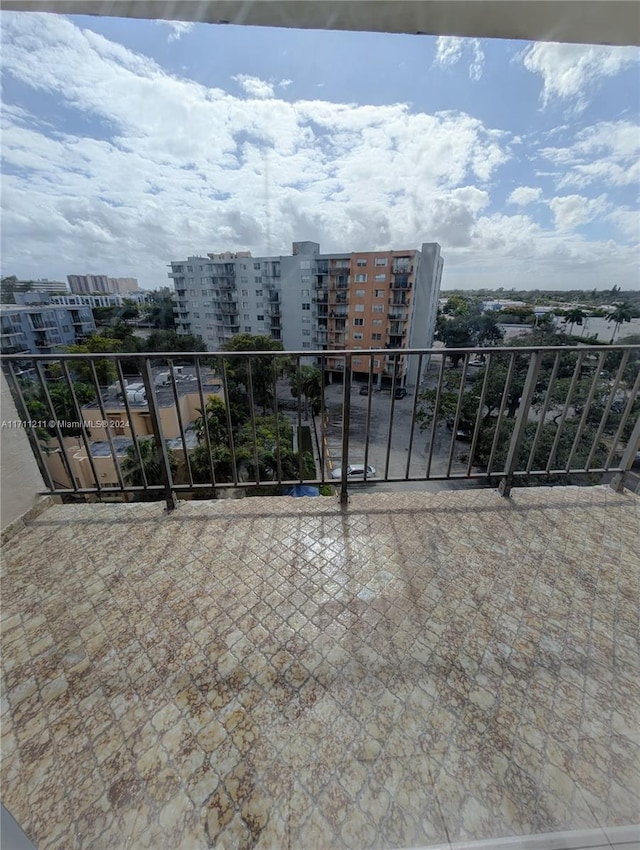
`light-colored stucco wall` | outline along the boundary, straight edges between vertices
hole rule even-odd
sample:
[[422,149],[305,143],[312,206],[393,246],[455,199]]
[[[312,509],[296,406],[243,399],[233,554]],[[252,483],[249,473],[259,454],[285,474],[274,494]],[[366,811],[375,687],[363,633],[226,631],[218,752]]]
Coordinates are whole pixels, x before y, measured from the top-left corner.
[[0,431],[0,527],[4,530],[9,524],[34,507],[40,498],[36,494],[46,488],[44,484],[24,428],[7,426],[19,419],[6,379],[1,375],[0,417],[3,425]]

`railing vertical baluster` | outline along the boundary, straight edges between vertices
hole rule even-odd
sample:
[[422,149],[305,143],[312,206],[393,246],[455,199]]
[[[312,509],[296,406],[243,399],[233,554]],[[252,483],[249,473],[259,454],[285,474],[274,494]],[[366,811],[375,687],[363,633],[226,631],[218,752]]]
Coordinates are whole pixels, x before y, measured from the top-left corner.
[[605,427],[611,412],[611,408],[616,396],[621,381],[628,362],[629,355],[629,351],[624,351],[615,379],[605,404],[605,409],[602,416],[588,456],[586,467],[587,471],[590,469],[593,458]]
[[[640,415],[639,415],[622,457],[620,465],[622,472],[618,473],[610,483],[610,487],[617,492],[622,492],[624,487],[627,473],[630,471],[635,459],[636,455],[640,449]],[[632,403],[630,399],[629,409]]]
[[429,448],[425,479],[428,480],[430,476],[433,455],[438,421],[438,415],[446,361],[446,353],[442,350],[440,367],[438,375],[438,382],[432,420],[432,427]]
[[[24,422],[29,423],[32,418],[20,387],[18,379],[15,373],[13,362],[9,360],[7,363],[7,370],[5,373],[18,412]],[[32,448],[37,464],[46,486],[52,491],[56,489],[49,469],[44,458],[43,454],[35,429],[29,425],[26,427],[27,437]]]
[[502,428],[504,411],[508,397],[510,384],[515,363],[515,356],[513,351],[510,356],[510,360],[502,396],[495,428],[494,436],[487,468],[487,477],[491,477],[493,466],[493,462],[498,442],[499,435]]
[[273,382],[274,413],[275,419],[276,447],[277,480],[280,485],[282,482],[281,442],[280,435],[277,387],[278,365],[277,358],[274,357],[272,366]]
[[538,350],[530,353],[529,365],[514,427],[511,437],[505,467],[505,476],[501,481],[498,488],[499,493],[505,497],[509,496],[522,442],[528,422],[529,413],[537,379],[540,362],[542,356]]
[[212,450],[208,419],[202,384],[202,380],[200,364],[200,357],[195,357],[195,365],[199,396],[201,405],[203,425],[211,475],[212,486],[215,491],[216,481],[214,462],[212,454]]
[[42,372],[41,362],[36,362],[36,370],[46,401],[51,413],[53,425],[56,433],[62,457],[63,465],[69,477],[70,483],[73,490],[77,491],[78,488],[72,468],[68,458],[62,434],[59,426],[58,415],[53,404],[48,388],[46,380]]
[[416,376],[414,399],[412,407],[410,434],[409,440],[407,461],[405,473],[405,480],[409,480],[415,425],[416,413],[420,387],[420,379],[423,361],[423,354],[419,353],[418,366]]
[[546,472],[549,473],[555,460],[556,455],[562,433],[570,405],[580,374],[584,357],[584,352],[579,352],[569,389],[566,396],[562,413],[557,428],[553,443],[546,466]]
[[134,421],[131,412],[126,390],[126,386],[120,360],[115,363],[118,371],[118,377],[123,397],[123,401],[128,418],[134,448],[142,475],[144,489],[148,487],[148,482],[143,462],[138,439],[133,423]]
[[321,404],[321,431],[320,440],[321,462],[321,482],[325,483],[326,465],[326,420],[325,397],[325,358],[322,354],[320,357],[321,375],[321,396],[320,400]]
[[466,389],[466,376],[470,355],[469,353],[465,353],[463,360],[463,366],[460,379],[460,384],[455,416],[452,431],[452,435],[449,452],[446,476],[448,479],[450,477],[457,435],[458,426],[460,419],[460,415],[462,411],[463,400]]
[[617,446],[631,413],[634,402],[638,397],[640,393],[640,369],[630,396],[628,400],[616,433],[612,441],[606,464],[606,470],[610,467]]
[[171,511],[177,507],[177,502],[173,488],[173,482],[168,453],[162,429],[157,402],[154,391],[154,381],[149,357],[145,357],[142,372],[142,377],[144,383],[156,448],[160,462],[160,469],[162,480],[165,490],[166,510]]
[[96,486],[96,490],[100,496],[101,486],[93,458],[89,441],[82,413],[70,375],[66,361],[62,361],[61,365],[74,407],[75,414],[78,418],[78,422],[87,457]]
[[491,444],[491,452],[489,455],[489,462],[487,465],[487,478],[490,478],[493,470],[493,462],[498,446],[498,439],[503,424],[502,419],[509,395],[509,388],[511,384],[511,377],[513,374],[513,368],[515,364],[515,355],[512,351],[509,361],[509,366],[507,370],[507,375],[500,400],[500,407],[498,411],[498,417],[496,421],[496,429],[493,435],[493,440]]
[[343,407],[342,430],[342,459],[341,478],[340,501],[341,505],[346,506],[348,503],[348,481],[347,472],[349,464],[349,443],[351,390],[352,378],[351,367],[351,354],[347,352],[343,355],[344,359]]
[[184,427],[180,406],[180,402],[176,379],[174,372],[173,360],[169,358],[168,362],[176,413],[181,440],[183,448],[186,469],[190,486],[193,487],[193,479],[188,448],[186,438],[186,433]]
[[254,464],[256,484],[260,485],[259,457],[258,453],[256,424],[255,411],[255,406],[251,360],[251,356],[246,356],[247,370],[248,388],[250,411],[250,418],[253,436],[253,444]]
[[373,362],[374,356],[370,354],[369,359],[368,388],[367,407],[365,430],[365,441],[364,464],[364,480],[367,480],[367,471],[369,456],[370,427],[371,425],[371,412],[373,380]]
[[93,382],[95,386],[97,395],[97,399],[102,419],[105,424],[105,431],[113,460],[117,478],[120,489],[123,490],[125,486],[117,452],[111,431],[111,423],[107,418],[106,412],[103,401],[94,361],[90,359],[89,363]]
[[479,436],[483,418],[484,401],[486,396],[491,359],[491,354],[486,355],[485,366],[485,371],[478,406],[476,418],[469,454],[466,473],[467,478],[471,475],[471,470]]
[[560,353],[557,351],[554,361],[554,363],[547,387],[545,398],[542,409],[539,415],[539,420],[527,463],[525,472],[529,473],[533,464],[535,453],[539,440],[541,434],[545,424],[546,415],[551,401],[552,393],[560,363]]
[[297,414],[297,438],[296,442],[298,449],[298,467],[300,484],[304,482],[303,467],[303,456],[301,439],[302,431],[302,388],[301,359],[299,355],[296,358]]
[[384,475],[385,481],[388,477],[388,473],[390,462],[390,455],[392,442],[393,422],[395,406],[395,392],[397,381],[398,354],[393,354],[393,373],[391,391],[391,401],[389,415],[388,433],[385,462],[385,471]]
[[587,398],[585,402],[583,412],[574,439],[566,466],[566,473],[569,473],[573,459],[583,433],[591,406],[604,361],[606,355],[604,351],[600,353],[594,375]]
[[229,441],[229,446],[231,455],[232,475],[234,486],[238,486],[238,477],[236,464],[235,447],[233,432],[233,424],[231,414],[230,400],[225,358],[223,356],[222,361],[222,370],[223,388],[225,399],[225,404],[227,416],[227,420]]

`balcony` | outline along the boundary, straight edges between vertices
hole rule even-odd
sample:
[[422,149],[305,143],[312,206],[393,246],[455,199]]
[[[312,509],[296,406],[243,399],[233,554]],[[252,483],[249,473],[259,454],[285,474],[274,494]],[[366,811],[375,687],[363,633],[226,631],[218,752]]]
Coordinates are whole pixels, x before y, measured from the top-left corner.
[[[143,488],[44,488],[76,503],[55,504],[5,530],[3,589],[3,802],[38,846],[162,847],[249,846],[314,848],[444,846],[454,841],[589,830],[590,847],[610,845],[637,816],[637,712],[638,497],[624,488],[640,440],[638,346],[582,347],[578,349],[507,349],[406,351],[277,353],[274,360],[315,356],[321,368],[343,372],[341,385],[322,385],[316,482],[335,486],[341,497],[187,501],[190,495],[219,495],[274,485],[274,479],[182,483],[168,468],[164,483]],[[363,397],[352,390],[353,360],[387,356],[426,361],[422,386],[434,401],[432,420],[419,443],[414,421],[417,393],[395,402],[393,390]],[[472,456],[489,416],[502,423],[505,452],[497,449],[487,470],[458,459],[461,443]],[[347,463],[368,459],[378,470],[374,480],[355,482],[330,476],[336,435]],[[538,459],[546,422],[560,438],[548,470]],[[472,399],[478,404],[477,432],[468,442],[457,439]],[[515,486],[558,479],[565,484],[584,474],[598,476],[599,486]],[[141,498],[167,498],[169,511],[159,502],[80,504],[81,499]],[[469,392],[466,372],[485,369],[484,393]],[[506,373],[494,413],[492,364]],[[154,417],[150,387],[152,430],[162,438],[167,415]],[[19,386],[13,359],[4,357],[9,385]],[[201,388],[198,355],[185,355],[194,362],[196,396]],[[92,355],[97,366],[128,355]],[[154,357],[133,354],[143,373]],[[85,357],[60,355],[69,370]],[[565,392],[567,368],[571,395],[561,399],[553,383]],[[531,457],[520,450],[532,429]],[[255,353],[237,355],[245,369]],[[274,385],[274,409],[279,411],[280,390]],[[224,355],[206,353],[207,364]]]

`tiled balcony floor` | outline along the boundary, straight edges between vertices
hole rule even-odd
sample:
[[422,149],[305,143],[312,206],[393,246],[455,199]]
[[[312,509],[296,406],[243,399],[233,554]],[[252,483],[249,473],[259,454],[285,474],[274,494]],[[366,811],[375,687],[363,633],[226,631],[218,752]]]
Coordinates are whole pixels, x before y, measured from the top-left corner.
[[52,506],[4,547],[3,592],[2,799],[40,849],[51,848],[342,848],[405,847],[461,839],[614,826],[637,821],[640,803],[638,607],[640,500],[599,487],[514,490],[511,502],[490,491],[355,495],[345,514],[333,499],[273,499],[185,503],[168,516],[160,504]]

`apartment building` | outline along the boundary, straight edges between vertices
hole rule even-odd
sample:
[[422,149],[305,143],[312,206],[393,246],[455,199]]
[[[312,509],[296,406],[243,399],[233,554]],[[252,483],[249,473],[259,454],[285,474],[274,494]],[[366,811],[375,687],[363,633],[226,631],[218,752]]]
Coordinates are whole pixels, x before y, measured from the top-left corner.
[[[371,358],[364,356],[366,349],[429,347],[433,340],[443,264],[438,243],[424,243],[420,249],[321,254],[318,242],[293,242],[292,255],[254,258],[247,252],[193,256],[183,261],[172,262],[169,276],[174,282],[177,333],[201,335],[210,351],[216,350],[238,333],[266,334],[282,342],[286,350],[363,350],[363,357],[353,357],[353,367],[356,379],[364,380],[368,374]],[[378,384],[391,380],[395,370],[397,382],[416,384],[417,363],[408,364],[406,358],[391,358],[383,354],[373,359],[373,373]],[[344,359],[327,356],[324,366],[332,378],[339,378],[344,368]]]
[[47,293],[65,293],[69,291],[68,285],[66,282],[56,281],[51,281],[47,279],[37,280],[17,280],[17,286],[22,288],[23,286],[28,292]]
[[115,293],[123,295],[138,290],[138,282],[136,278],[128,277],[119,278],[109,277],[105,275],[68,275],[67,277],[71,293],[88,295],[99,293]]
[[63,306],[36,306],[2,305],[0,309],[1,332],[0,337],[1,350],[3,354],[50,354],[61,346],[73,345],[87,335],[95,331],[96,326],[91,308],[84,306],[69,307]]
[[142,291],[133,292],[122,295],[116,293],[84,295],[76,294],[53,294],[37,292],[16,292],[14,296],[17,304],[28,306],[43,304],[48,304],[66,306],[85,306],[93,308],[100,307],[121,307],[127,302],[132,301],[139,305],[151,303],[152,299],[148,293]]

